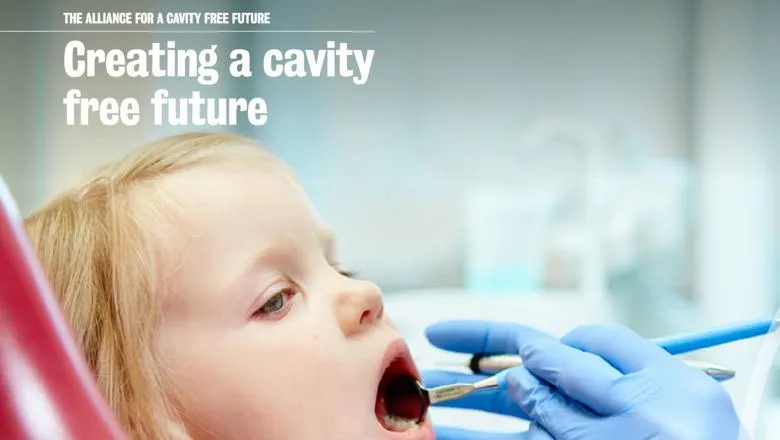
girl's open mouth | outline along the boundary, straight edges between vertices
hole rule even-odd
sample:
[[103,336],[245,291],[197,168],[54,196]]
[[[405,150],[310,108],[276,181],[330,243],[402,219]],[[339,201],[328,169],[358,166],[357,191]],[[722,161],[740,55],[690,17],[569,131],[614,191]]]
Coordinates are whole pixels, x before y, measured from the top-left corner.
[[418,428],[425,420],[427,412],[427,401],[424,392],[418,384],[419,378],[407,350],[403,347],[391,348],[388,353],[389,364],[387,360],[378,386],[376,398],[375,410],[378,421],[386,430],[397,432],[405,432]]

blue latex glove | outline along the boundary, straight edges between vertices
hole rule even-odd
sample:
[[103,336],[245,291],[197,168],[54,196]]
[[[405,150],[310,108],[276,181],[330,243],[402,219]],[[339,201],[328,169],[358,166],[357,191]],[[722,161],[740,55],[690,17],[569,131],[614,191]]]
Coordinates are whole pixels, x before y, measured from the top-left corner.
[[[548,335],[532,328],[511,323],[470,321],[446,321],[427,328],[426,336],[433,345],[441,349],[453,352],[471,354],[479,353],[488,354],[517,354],[521,343],[541,338],[553,339]],[[457,400],[438,404],[436,406],[477,410],[529,420],[528,416],[515,401],[507,389],[492,389],[478,392]],[[536,423],[532,421],[528,432],[518,433],[499,433],[481,432],[453,427],[435,426],[437,440],[552,440],[553,438]],[[466,374],[444,371],[423,371],[423,381],[427,387],[431,387],[455,383],[471,383],[488,377],[482,375]]]
[[[473,321],[449,321],[428,328],[427,336],[432,343],[442,349],[464,353],[519,354],[524,360],[524,366],[510,370],[506,377],[508,388],[502,391],[479,393],[457,401],[448,402],[447,406],[473,409],[516,416],[533,420],[527,433],[496,434],[437,427],[438,440],[550,440],[654,439],[663,440],[736,440],[740,435],[740,423],[730,399],[722,386],[705,374],[680,362],[659,347],[623,327],[601,326],[587,326],[578,328],[559,341],[548,335],[518,324]],[[480,377],[442,372],[427,372],[424,377],[427,386],[435,386],[462,380],[473,381]]]

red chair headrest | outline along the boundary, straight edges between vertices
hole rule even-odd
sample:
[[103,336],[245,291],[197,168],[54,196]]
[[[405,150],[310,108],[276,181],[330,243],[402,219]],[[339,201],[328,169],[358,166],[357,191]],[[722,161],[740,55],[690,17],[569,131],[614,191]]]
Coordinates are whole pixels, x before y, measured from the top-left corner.
[[13,208],[14,204],[0,176],[0,374],[0,438],[7,440],[124,439],[124,435],[98,389],[79,350],[24,231],[21,222]]

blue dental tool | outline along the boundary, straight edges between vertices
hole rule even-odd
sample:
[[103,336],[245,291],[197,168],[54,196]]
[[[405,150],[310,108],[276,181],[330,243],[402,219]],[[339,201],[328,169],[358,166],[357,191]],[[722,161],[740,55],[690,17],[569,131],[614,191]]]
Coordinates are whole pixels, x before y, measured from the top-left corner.
[[766,320],[756,320],[733,324],[699,332],[686,333],[653,339],[652,341],[673,355],[681,354],[725,344],[755,337],[764,335],[774,331],[778,323],[773,319]]

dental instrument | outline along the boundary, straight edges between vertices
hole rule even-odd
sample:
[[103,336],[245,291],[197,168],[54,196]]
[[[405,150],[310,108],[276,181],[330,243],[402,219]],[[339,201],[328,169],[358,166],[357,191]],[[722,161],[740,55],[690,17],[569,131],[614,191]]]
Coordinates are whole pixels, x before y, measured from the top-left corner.
[[[519,356],[513,355],[498,355],[494,356],[474,355],[470,360],[468,368],[475,374],[480,374],[491,375],[496,374],[504,370],[522,365],[522,360]],[[686,360],[684,363],[705,373],[717,381],[722,382],[735,378],[736,372],[732,369],[712,363],[700,361]],[[454,362],[448,363],[438,362],[436,365],[456,367],[461,367],[464,365]]]
[[[505,375],[509,369],[522,365],[522,360],[519,356],[509,355],[491,355],[478,354],[473,356],[468,366],[476,374],[499,372],[485,379],[470,384],[466,383],[458,383],[427,389],[418,383],[419,393],[425,407],[438,403],[462,398],[477,391],[505,387]],[[764,335],[774,331],[778,325],[778,321],[774,319],[767,320],[757,320],[728,325],[698,332],[684,333],[651,340],[668,352],[673,355],[686,353]],[[718,381],[729,380],[735,376],[735,371],[711,363],[692,361],[685,361],[689,366],[699,369]]]
[[[436,387],[428,389],[417,383],[418,393],[423,402],[423,406],[427,407],[434,404],[462,398],[476,391],[499,388],[504,387],[504,376],[509,369],[523,364],[517,356],[500,356],[498,357],[482,357],[484,367],[480,367],[480,372],[486,373],[482,368],[488,367],[489,369],[502,368],[497,374],[473,383],[460,383]],[[705,362],[693,361],[685,361],[684,363],[703,372],[719,382],[726,381],[735,377],[735,371],[722,366]]]
[[418,384],[418,386],[426,408],[434,404],[462,398],[476,391],[483,390],[501,388],[505,388],[505,377],[508,369],[502,371],[497,374],[487,378],[470,384],[466,383],[461,383],[436,387],[427,389]]

